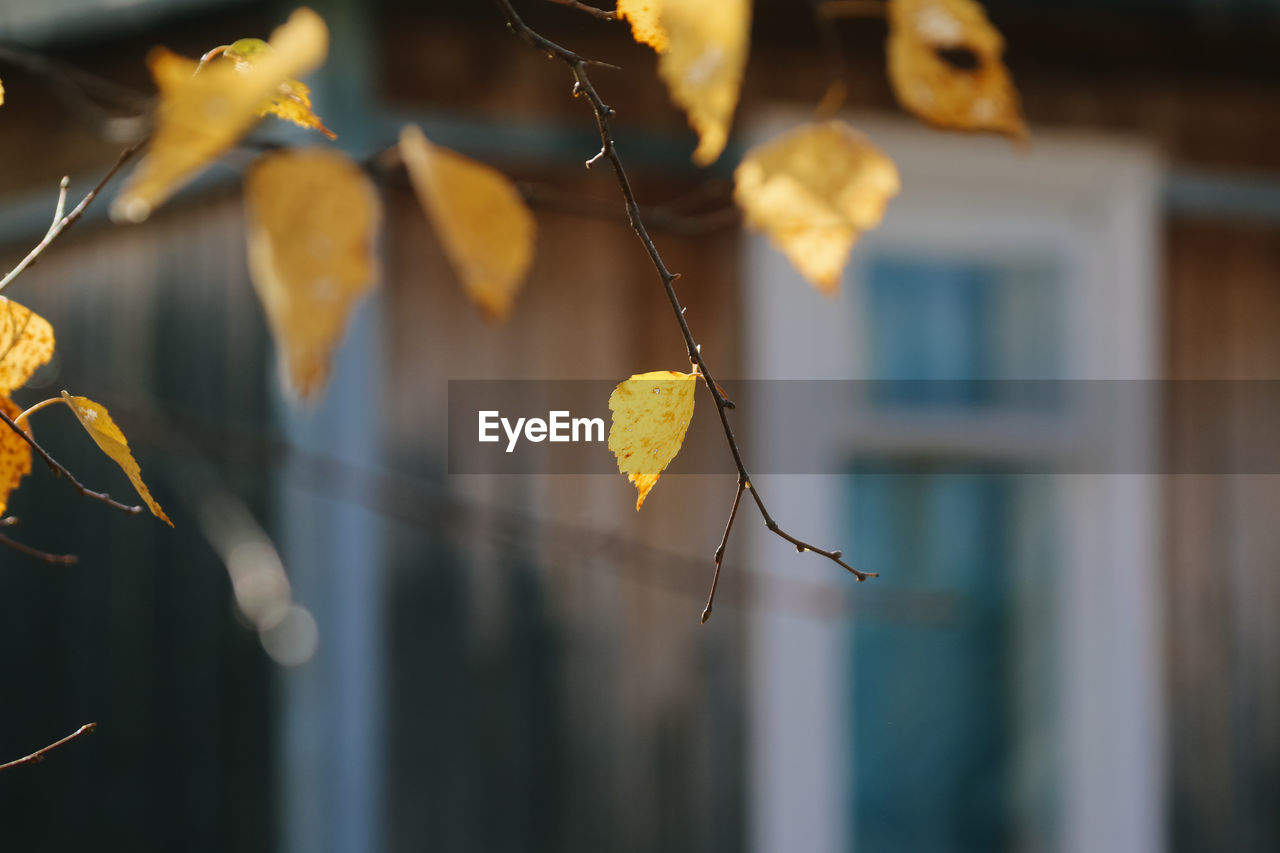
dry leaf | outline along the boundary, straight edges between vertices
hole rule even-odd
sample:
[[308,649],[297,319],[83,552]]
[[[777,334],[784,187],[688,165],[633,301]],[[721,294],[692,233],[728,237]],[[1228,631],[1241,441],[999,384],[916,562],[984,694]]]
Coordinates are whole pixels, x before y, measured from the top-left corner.
[[245,175],[249,270],[276,342],[282,382],[304,399],[324,387],[329,376],[332,353],[341,338],[354,305],[378,279],[376,244],[382,217],[380,199],[371,181],[349,157],[334,149],[306,148],[270,153],[258,159]]
[[524,281],[533,257],[536,228],[534,217],[511,182],[498,171],[444,148],[430,144],[417,126],[407,125],[402,130],[399,148],[417,196],[431,220],[451,264],[471,299],[492,319],[504,319]]
[[153,514],[172,527],[172,523],[159,505],[153,498],[141,477],[140,470],[129,449],[127,440],[110,416],[106,408],[88,398],[69,395],[65,390],[60,395],[100,449],[124,471],[140,496]]
[[0,82],[0,104],[3,104],[4,100],[4,88],[2,82]]
[[636,509],[640,508],[662,472],[677,454],[682,444],[693,413],[698,374],[687,374],[671,371],[656,371],[632,376],[618,385],[608,399],[612,420],[608,443],[617,460],[620,472],[626,474],[638,490]]
[[[22,478],[30,473],[32,465],[30,445],[6,425],[0,425],[0,516],[4,513],[11,493],[17,488]],[[6,396],[0,396],[0,406],[11,419],[16,419],[22,412],[21,408]],[[30,435],[30,424],[24,424],[23,429]]]
[[[318,130],[330,139],[336,139],[336,134],[323,125],[322,121],[312,110],[309,87],[297,80],[285,80],[259,112],[260,116],[272,114],[306,128]],[[260,39],[246,38],[237,41],[230,45],[215,50],[233,62],[238,73],[247,74],[273,49],[268,43]]]
[[148,153],[111,207],[112,218],[140,222],[182,185],[247,132],[262,113],[263,106],[281,93],[281,86],[319,66],[327,53],[328,31],[320,16],[306,8],[295,11],[286,23],[272,32],[271,49],[245,73],[238,72],[232,63],[214,63],[195,74],[198,64],[161,48],[153,51],[148,61],[160,93],[157,124]]
[[617,18],[629,21],[634,39],[640,43],[649,45],[659,53],[667,48],[667,37],[660,25],[659,18],[663,0],[617,0],[616,7]]
[[667,39],[666,49],[659,56],[659,72],[673,99],[687,114],[689,123],[699,136],[699,143],[693,155],[694,162],[705,166],[715,161],[724,149],[740,89],[748,52],[751,17],[751,0],[681,0],[659,3],[659,24]]
[[1004,47],[1001,35],[989,22],[981,6],[972,0],[890,0],[888,7],[889,26],[888,57],[889,76],[900,104],[926,122],[946,129],[998,132],[1017,140],[1026,140],[1028,135],[1017,92],[1001,59]]
[[887,201],[900,190],[899,176],[894,162],[859,133],[840,121],[803,125],[778,138],[750,150],[735,172],[735,199],[750,226],[765,232],[801,273],[824,292],[835,293],[851,249],[861,233],[880,223]]
[[14,390],[23,386],[37,369],[51,359],[55,348],[54,332],[48,321],[23,306],[0,295],[0,394],[6,397]]

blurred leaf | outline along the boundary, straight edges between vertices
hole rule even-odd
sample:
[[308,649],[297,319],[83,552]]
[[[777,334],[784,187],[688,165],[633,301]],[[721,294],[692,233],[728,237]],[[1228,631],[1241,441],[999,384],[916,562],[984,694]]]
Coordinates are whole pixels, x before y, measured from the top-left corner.
[[282,383],[305,399],[327,384],[333,351],[340,340],[354,305],[375,283],[378,276],[376,245],[382,218],[381,201],[371,181],[348,156],[331,148],[302,148],[267,154],[258,159],[245,175],[249,270],[277,344]]
[[693,155],[694,163],[704,166],[714,162],[724,149],[737,103],[748,52],[751,20],[751,0],[680,0],[660,3],[659,25],[668,38],[666,47],[659,57],[659,74],[665,82],[673,100],[686,112],[689,123],[699,136],[699,143]]
[[450,262],[472,300],[477,303],[490,319],[504,319],[526,276],[533,257],[536,232],[535,219],[512,183],[498,171],[449,150],[429,143],[418,127],[406,124],[401,133],[399,149],[418,198],[432,222]]
[[671,371],[655,371],[632,376],[618,385],[608,399],[612,420],[608,443],[617,460],[620,472],[626,474],[638,490],[637,512],[663,471],[680,450],[693,413],[698,374],[687,374]]
[[629,21],[634,39],[640,43],[648,45],[658,52],[664,51],[667,46],[667,35],[660,27],[659,17],[663,0],[617,0],[616,7],[617,18]]
[[0,82],[0,104],[4,104],[4,88],[2,82]]
[[156,501],[152,497],[141,477],[140,470],[129,449],[127,440],[110,416],[106,408],[88,398],[69,395],[64,389],[61,396],[100,449],[124,471],[145,503],[154,515],[172,527],[172,523]]
[[750,150],[735,172],[735,199],[750,226],[768,233],[773,243],[809,281],[825,293],[835,293],[850,251],[860,234],[880,223],[887,201],[900,190],[899,176],[895,164],[860,133],[840,121],[803,125]]
[[[32,465],[30,445],[6,425],[0,427],[0,516],[4,513],[10,495],[18,486],[23,477],[30,473]],[[0,396],[0,406],[11,419],[16,419],[23,410],[6,396]],[[24,424],[23,429],[30,435],[31,429],[29,424]]]
[[0,394],[6,397],[14,390],[22,387],[37,369],[51,360],[55,347],[54,331],[48,321],[23,306],[0,295]]
[[198,64],[161,48],[152,51],[148,61],[160,92],[156,127],[148,153],[110,208],[116,220],[142,221],[181,186],[246,133],[262,113],[263,105],[281,94],[281,86],[319,66],[327,53],[328,33],[322,18],[306,8],[295,11],[286,23],[272,33],[270,51],[263,54],[245,74],[237,71],[232,63],[210,64],[195,74]]
[[889,0],[888,70],[894,90],[902,106],[926,122],[945,129],[997,132],[1023,142],[1029,137],[1016,91],[1001,58],[1004,48],[1002,36],[989,22],[981,6],[972,0]]
[[[297,80],[285,80],[271,97],[269,101],[259,112],[260,116],[272,114],[306,128],[318,130],[330,139],[335,139],[337,135],[323,125],[322,121],[312,110],[309,87]],[[235,70],[243,75],[249,73],[272,49],[268,43],[260,39],[245,38],[223,48],[223,55],[234,63]]]

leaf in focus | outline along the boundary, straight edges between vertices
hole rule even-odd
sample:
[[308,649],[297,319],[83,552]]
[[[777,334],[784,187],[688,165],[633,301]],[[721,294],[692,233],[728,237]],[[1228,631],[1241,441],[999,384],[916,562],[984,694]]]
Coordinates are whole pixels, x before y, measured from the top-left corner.
[[300,148],[262,155],[247,171],[245,183],[249,270],[276,342],[282,383],[303,399],[311,396],[327,384],[333,352],[342,336],[355,303],[374,286],[379,274],[376,247],[382,216],[380,198],[374,186],[358,165],[342,152],[325,148]]
[[0,394],[6,397],[14,390],[22,387],[39,367],[50,361],[55,349],[54,331],[48,321],[23,306],[0,295]]
[[973,0],[889,0],[888,72],[896,95],[903,107],[926,122],[945,129],[998,132],[1018,141],[1027,141],[1028,133],[1020,108],[1018,94],[1001,59],[1004,47],[1002,36],[989,22],[982,7]]
[[[336,139],[336,134],[323,125],[322,120],[312,111],[309,86],[296,80],[287,80],[280,84],[276,92],[271,95],[270,99],[259,111],[259,116],[270,114],[285,119],[305,128],[315,129],[324,134],[330,139]],[[223,49],[223,55],[233,61],[235,69],[242,74],[248,74],[263,57],[271,52],[271,46],[261,39],[247,38],[237,41]]]
[[689,123],[699,136],[699,143],[693,155],[694,162],[703,166],[715,162],[725,147],[733,114],[737,104],[748,53],[751,18],[751,0],[680,0],[659,3],[659,24],[667,39],[667,46],[659,55],[658,70],[674,101],[686,112]]
[[[18,487],[22,478],[30,473],[32,465],[30,445],[6,425],[0,427],[0,516],[5,512],[10,494]],[[12,419],[16,419],[23,410],[5,395],[0,397],[0,408]],[[30,435],[30,424],[24,424],[23,429]]]
[[667,48],[667,37],[660,25],[659,19],[663,0],[616,0],[616,16],[629,22],[635,41],[651,46],[657,52],[662,53]]
[[322,18],[305,7],[294,12],[286,23],[271,33],[271,50],[255,60],[251,69],[240,74],[233,63],[214,63],[197,70],[199,64],[159,47],[147,59],[160,94],[156,128],[148,152],[110,208],[113,219],[141,222],[183,184],[244,135],[262,114],[263,106],[282,93],[281,86],[321,65],[328,50],[328,32]]
[[838,120],[799,126],[778,138],[751,149],[735,171],[735,199],[749,225],[768,234],[775,247],[785,253],[795,268],[824,293],[835,293],[852,247],[861,233],[880,224],[887,201],[900,190],[899,174],[892,160],[853,128]]
[[609,402],[612,419],[608,442],[609,449],[615,454],[619,468],[638,489],[636,508],[638,512],[662,472],[675,457],[680,449],[693,414],[698,374],[669,371],[655,371],[632,376],[618,385],[610,395]]
[[123,470],[146,505],[154,515],[172,527],[172,522],[153,498],[141,477],[140,470],[129,449],[127,440],[110,416],[106,408],[88,398],[70,395],[64,390],[61,395],[64,402],[68,405],[99,448]]
[[401,132],[399,149],[418,199],[432,222],[450,262],[470,298],[479,305],[491,321],[505,318],[532,262],[536,232],[535,219],[511,181],[495,169],[429,142],[416,126],[406,125]]

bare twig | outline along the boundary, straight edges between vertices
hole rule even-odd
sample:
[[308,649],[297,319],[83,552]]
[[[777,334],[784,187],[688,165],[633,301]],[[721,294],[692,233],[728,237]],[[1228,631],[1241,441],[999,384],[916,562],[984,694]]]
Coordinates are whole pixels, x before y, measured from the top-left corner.
[[0,765],[0,772],[26,765],[38,763],[44,759],[48,753],[86,734],[93,732],[97,726],[97,722],[90,722],[82,726],[73,733],[38,750],[24,757]]
[[549,2],[569,7],[579,11],[585,12],[601,20],[617,20],[616,12],[601,9],[578,0],[549,0]]
[[739,478],[731,509],[721,542],[714,554],[714,574],[708,598],[700,621],[705,624],[710,617],[716,592],[725,550],[736,516],[742,494],[749,485],[745,480]]
[[[641,217],[641,213],[629,180],[615,147],[610,121],[615,112],[601,97],[590,81],[587,71],[587,61],[574,52],[542,36],[524,23],[509,0],[495,0],[511,31],[531,46],[567,64],[574,80],[573,95],[586,97],[594,113],[602,145],[602,152],[612,165],[624,202],[628,220],[645,249],[660,278],[685,342],[690,362],[696,367],[715,403],[724,434],[740,481],[750,486],[751,480],[728,417],[732,405],[717,385],[687,322],[674,285],[679,275],[668,270]],[[756,487],[749,490],[768,530],[796,546],[799,552],[810,551],[833,561],[862,581],[876,575],[858,570],[843,561],[841,552],[819,548],[786,532],[769,513]]]
[[[554,187],[527,182],[517,182],[517,189],[528,204],[537,208],[589,218],[625,221],[625,211],[619,210],[615,201],[565,192]],[[648,226],[654,229],[683,236],[700,236],[737,225],[741,217],[737,207],[730,205],[699,213],[679,213],[674,203],[642,208]]]
[[[65,216],[57,216],[44,237],[21,262],[0,280],[0,292],[34,263],[49,245],[59,236],[82,217],[85,211],[106,185],[133,156],[149,141],[149,137],[138,141],[122,151],[116,162],[93,189]],[[66,180],[64,177],[60,192],[57,210],[61,211],[65,205],[66,187]]]
[[68,565],[78,563],[78,556],[70,554],[55,554],[39,550],[4,535],[0,535],[0,545],[47,563]]
[[131,506],[116,501],[107,494],[94,491],[87,488],[64,466],[59,463],[46,451],[4,411],[0,410],[0,417],[7,426],[26,441],[44,461],[56,476],[64,477],[81,495],[97,500],[129,514],[140,514],[143,507],[136,505]]

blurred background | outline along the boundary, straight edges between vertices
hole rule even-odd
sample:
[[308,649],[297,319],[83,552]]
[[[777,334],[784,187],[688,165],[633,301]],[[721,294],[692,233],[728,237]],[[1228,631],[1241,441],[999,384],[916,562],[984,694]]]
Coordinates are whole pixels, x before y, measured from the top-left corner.
[[[1280,377],[1280,4],[1271,0],[991,0],[1033,134],[1032,149],[925,129],[897,111],[884,72],[884,21],[871,14],[822,24],[807,0],[756,0],[751,57],[730,148],[710,170],[692,168],[693,137],[624,26],[538,0],[516,4],[532,25],[583,54],[623,66],[591,75],[617,113],[618,144],[708,359],[732,394],[732,379],[948,379],[947,394],[839,400],[816,440],[832,476],[762,476],[757,483],[781,523],[882,577],[864,584],[770,536],[746,509],[731,540],[714,617],[698,624],[734,477],[668,476],[637,515],[632,487],[615,476],[450,476],[446,470],[449,379],[619,379],[640,371],[683,368],[683,343],[607,171],[581,168],[600,146],[587,105],[570,97],[566,69],[513,39],[489,2],[316,2],[333,35],[327,65],[310,79],[318,112],[355,157],[377,157],[405,123],[516,178],[538,213],[538,259],[508,322],[490,326],[466,300],[401,172],[374,169],[387,205],[382,289],[357,312],[321,405],[297,410],[279,394],[272,345],[246,271],[240,173],[258,151],[237,148],[143,226],[111,226],[101,202],[5,293],[51,320],[58,356],[18,397],[24,406],[64,388],[108,405],[175,529],[82,500],[38,464],[7,510],[23,520],[14,538],[82,560],[63,568],[0,552],[0,761],[21,756],[94,720],[100,729],[33,766],[0,773],[0,832],[5,850],[252,851],[1174,851],[1280,849],[1280,499],[1280,481],[1236,461],[1170,474],[1010,474],[1015,463],[1117,453],[1162,467],[1199,414],[1173,382],[1157,386],[1102,446],[1069,416],[981,393],[981,380],[1266,380]],[[11,268],[46,231],[62,174],[77,200],[143,132],[152,89],[143,58],[158,43],[192,56],[244,36],[266,36],[291,6],[223,0],[7,0],[0,12],[0,267]],[[807,118],[833,78],[847,84],[846,117],[899,163],[905,190],[855,252],[838,299],[822,298],[764,242],[739,229],[730,200],[732,169],[747,147]],[[128,485],[63,412],[35,419],[41,442],[91,486],[124,495]],[[750,458],[767,470],[800,412],[762,411],[737,421]],[[285,621],[261,633],[242,612],[262,588],[292,604]],[[254,140],[317,143],[269,119]],[[1247,429],[1246,413],[1225,413],[1228,429]]]

